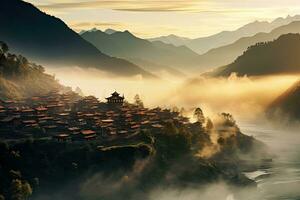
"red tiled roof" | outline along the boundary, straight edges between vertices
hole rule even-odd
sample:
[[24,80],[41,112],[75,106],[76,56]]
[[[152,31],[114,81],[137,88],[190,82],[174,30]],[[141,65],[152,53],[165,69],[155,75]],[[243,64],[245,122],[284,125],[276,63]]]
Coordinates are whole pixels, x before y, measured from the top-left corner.
[[95,131],[91,130],[83,130],[82,129],[81,134],[86,135],[91,135],[97,133]]

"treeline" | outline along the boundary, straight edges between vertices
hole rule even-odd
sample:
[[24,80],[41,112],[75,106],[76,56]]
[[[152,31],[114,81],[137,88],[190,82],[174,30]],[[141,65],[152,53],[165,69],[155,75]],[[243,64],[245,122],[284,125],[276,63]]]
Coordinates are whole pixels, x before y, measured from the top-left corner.
[[61,85],[56,81],[54,76],[49,75],[45,73],[45,69],[41,66],[34,63],[29,62],[26,58],[22,56],[9,53],[9,48],[7,44],[0,41],[0,98],[4,99],[13,98],[17,98],[29,96],[48,92],[52,90],[61,88]]
[[279,74],[300,73],[300,59],[298,54],[300,50],[300,34],[287,34],[281,36],[277,39],[273,41],[267,42],[262,42],[251,46],[240,56],[231,64],[225,67],[220,68],[215,71],[215,75],[222,76],[228,76],[235,71],[240,76],[247,75],[251,76],[260,75]]

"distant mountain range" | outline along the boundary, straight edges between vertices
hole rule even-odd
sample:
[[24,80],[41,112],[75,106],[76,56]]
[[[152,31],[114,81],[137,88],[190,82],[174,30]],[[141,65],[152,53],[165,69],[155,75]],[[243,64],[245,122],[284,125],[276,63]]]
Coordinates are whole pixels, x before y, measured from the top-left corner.
[[288,16],[285,18],[278,18],[271,22],[263,21],[256,21],[248,24],[236,30],[232,31],[223,31],[219,33],[207,37],[195,38],[197,39],[192,39],[181,37],[174,35],[165,36],[154,38],[148,39],[151,41],[161,41],[168,44],[172,44],[178,46],[184,45],[188,47],[199,54],[203,54],[212,49],[220,47],[226,45],[230,44],[243,37],[249,37],[261,32],[269,32],[274,29],[281,26],[288,24],[294,21],[300,21],[300,14],[292,17]]
[[69,66],[92,67],[111,73],[124,76],[130,76],[140,74],[146,77],[154,77],[153,75],[147,72],[136,65],[122,59],[111,57],[101,52],[95,47],[83,39],[76,33],[72,30],[61,20],[52,16],[46,14],[35,7],[33,5],[20,0],[2,0],[0,8],[0,40],[5,41],[11,48],[13,52],[24,55],[34,61],[45,65],[62,66]]
[[186,37],[182,37],[172,34],[171,34],[167,36],[156,37],[158,38],[153,38],[147,39],[152,42],[159,41],[163,42],[167,44],[172,44],[176,46],[180,46],[188,44],[188,43],[193,40],[191,39]]
[[[260,75],[281,74],[285,74],[300,73],[300,58],[299,54],[300,50],[300,34],[294,34],[290,33],[285,35],[280,36],[279,38],[273,41],[269,42],[258,43],[248,48],[244,53],[244,54],[237,58],[233,63],[223,67],[221,67],[210,73],[215,76],[228,76],[234,72],[241,76],[245,75],[254,76]],[[295,22],[292,24],[300,24],[300,22]]]
[[80,36],[95,46],[101,51],[109,55],[118,57],[123,58],[139,65],[147,70],[155,71],[163,69],[174,74],[180,74],[180,71],[185,71],[191,68],[197,68],[199,55],[188,48],[184,46],[176,46],[158,41],[156,42],[151,42],[147,40],[139,38],[134,35],[128,31],[121,32],[117,31],[109,34],[99,30],[97,31],[89,31],[85,32]]
[[276,119],[281,120],[285,119],[300,121],[300,103],[299,105],[300,99],[300,81],[298,81],[269,105],[266,111],[267,116],[271,118],[272,119]]
[[[260,42],[271,41],[278,38],[281,35],[289,33],[300,33],[300,20],[274,29],[268,33],[258,33],[254,36],[241,38],[231,44],[214,49],[213,49],[202,55],[197,54],[186,46],[177,46],[159,41],[150,42],[144,39],[139,38],[127,31],[122,32],[116,31],[110,34],[94,29],[93,29],[82,34],[82,37],[94,45],[101,51],[109,55],[126,59],[152,72],[156,72],[162,69],[170,72],[176,70],[175,74],[180,74],[181,71],[186,73],[190,72],[199,73],[210,70],[217,67],[226,65],[231,63],[246,50],[250,46]],[[271,23],[263,22],[265,23],[257,22],[240,29],[245,32],[252,29],[259,24],[269,24],[266,27],[276,26],[287,22],[287,21],[296,20],[298,16],[283,19],[279,18]]]
[[232,63],[238,56],[242,55],[244,51],[246,51],[248,47],[257,43],[262,42],[271,41],[278,38],[281,35],[289,33],[300,33],[300,21],[296,21],[286,25],[282,26],[275,29],[269,33],[259,33],[253,36],[249,37],[242,38],[231,44],[226,46],[221,47],[211,50],[205,54],[200,56],[199,61],[198,69],[205,69],[209,70],[215,67],[222,66]]

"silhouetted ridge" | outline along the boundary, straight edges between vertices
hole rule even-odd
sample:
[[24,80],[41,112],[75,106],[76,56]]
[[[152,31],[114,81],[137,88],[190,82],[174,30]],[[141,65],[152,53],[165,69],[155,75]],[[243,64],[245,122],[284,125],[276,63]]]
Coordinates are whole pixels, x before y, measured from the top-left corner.
[[214,75],[221,76],[228,76],[235,71],[239,75],[248,75],[253,76],[258,75],[281,74],[296,73],[300,73],[300,59],[299,55],[300,49],[300,34],[287,34],[281,36],[277,39],[273,41],[269,42],[261,42],[249,47],[245,53],[241,56],[236,59],[233,63],[225,67],[220,68],[213,72]]
[[151,76],[149,73],[141,69],[137,66],[125,60],[113,58],[102,53],[95,47],[83,39],[75,32],[68,27],[64,22],[57,18],[46,14],[42,12],[32,5],[28,3],[18,0],[3,0],[0,9],[1,25],[0,34],[0,39],[6,41],[11,47],[12,51],[22,54],[32,59],[41,63],[47,64],[67,66],[95,67],[99,69],[121,75],[132,75],[141,74],[147,76]]

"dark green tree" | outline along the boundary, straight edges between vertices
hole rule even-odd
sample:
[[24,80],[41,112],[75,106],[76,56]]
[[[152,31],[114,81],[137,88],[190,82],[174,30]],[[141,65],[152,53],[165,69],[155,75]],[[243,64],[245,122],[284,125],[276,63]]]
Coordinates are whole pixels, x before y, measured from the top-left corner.
[[11,200],[24,200],[28,199],[31,195],[32,193],[32,189],[30,185],[27,181],[22,181],[19,179],[13,179],[11,183],[10,194],[11,192]]
[[136,94],[134,98],[134,101],[135,105],[141,108],[145,107],[144,106],[143,102],[138,94]]
[[198,107],[198,108],[195,109],[194,114],[194,118],[196,118],[197,122],[201,123],[199,124],[204,124],[205,120],[205,119],[202,109]]

